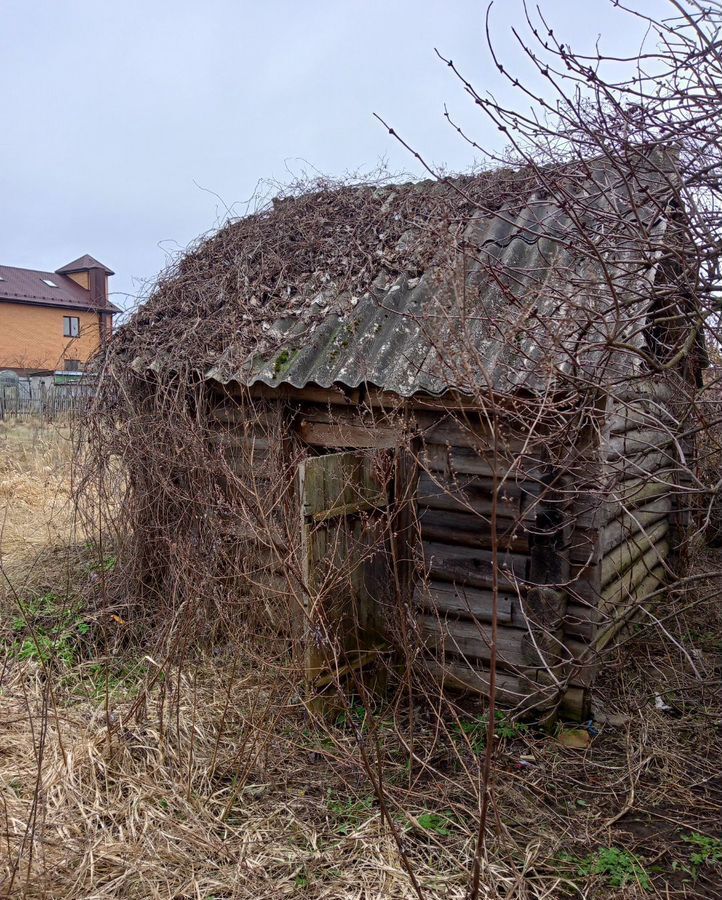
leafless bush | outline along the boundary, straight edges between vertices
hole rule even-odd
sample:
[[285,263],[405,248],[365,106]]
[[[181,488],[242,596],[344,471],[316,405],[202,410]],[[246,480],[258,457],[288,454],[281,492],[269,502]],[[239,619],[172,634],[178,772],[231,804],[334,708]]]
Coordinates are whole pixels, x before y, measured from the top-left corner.
[[[688,652],[672,621],[695,604],[690,590],[716,573],[685,570],[691,525],[706,531],[720,489],[716,445],[707,451],[718,380],[713,373],[698,398],[706,346],[717,347],[720,228],[720,5],[671,1],[671,18],[656,21],[615,3],[621,22],[643,20],[649,32],[642,54],[622,61],[575,51],[534,11],[517,37],[520,51],[535,64],[553,99],[539,99],[496,55],[489,15],[489,48],[500,72],[520,91],[520,107],[507,108],[480,94],[448,60],[474,104],[509,137],[510,151],[485,173],[414,184],[303,184],[203,241],[162,277],[152,297],[117,334],[98,364],[99,391],[78,438],[77,480],[81,515],[117,556],[114,571],[102,571],[103,600],[125,627],[124,640],[140,642],[154,663],[122,723],[107,715],[107,753],[114,760],[126,728],[145,729],[154,703],[162,724],[138,744],[188,765],[188,789],[214,797],[214,780],[225,766],[237,779],[222,789],[221,823],[258,769],[280,778],[273,753],[291,752],[309,727],[327,741],[320,752],[338,784],[369,797],[414,894],[433,896],[430,875],[410,834],[422,832],[417,813],[443,784],[443,822],[461,822],[454,896],[548,896],[547,886],[496,864],[513,842],[495,800],[505,792],[498,768],[497,699],[535,719],[552,719],[565,695],[630,640],[629,623],[649,624],[700,681],[709,676]],[[373,485],[384,501],[364,507],[353,530],[329,525],[322,507],[303,519],[297,478],[324,450],[302,438],[309,409],[298,393],[263,390],[251,375],[262,357],[277,376],[332,316],[352,332],[359,303],[370,296],[382,312],[395,283],[413,284],[426,278],[434,302],[403,314],[427,354],[424,378],[454,388],[440,397],[364,386],[351,405],[316,402],[316,426],[326,430],[326,449],[353,446],[361,451],[342,493]],[[467,516],[491,537],[476,584],[491,600],[487,621],[471,615],[470,629],[486,660],[478,683],[485,703],[439,688],[454,684],[465,649],[449,641],[430,656],[425,644],[444,617],[428,598],[434,576],[418,535],[433,541],[450,525],[420,522],[417,499],[445,496],[446,512]],[[605,504],[619,533],[611,547],[623,555],[626,535],[641,532],[659,553],[639,577],[673,582],[671,600],[661,585],[647,591],[648,611],[642,613],[630,581],[597,609],[583,590],[586,544],[574,541]],[[197,740],[178,710],[199,707],[188,673],[205,666],[210,655],[232,666],[226,698],[209,701],[220,717]],[[504,597],[514,597],[528,623],[518,660],[503,646]],[[374,583],[374,614],[353,604],[362,569],[393,574]],[[541,574],[535,580],[502,563],[523,537]],[[476,482],[443,461],[454,449],[443,428],[462,436]],[[641,516],[637,498],[675,497],[673,509]],[[505,252],[512,229],[536,254]],[[240,720],[233,719],[237,679],[247,688]],[[308,545],[322,539],[313,577],[309,578]],[[229,760],[225,741],[231,727],[243,735]],[[533,870],[536,851],[528,844],[524,876]]]

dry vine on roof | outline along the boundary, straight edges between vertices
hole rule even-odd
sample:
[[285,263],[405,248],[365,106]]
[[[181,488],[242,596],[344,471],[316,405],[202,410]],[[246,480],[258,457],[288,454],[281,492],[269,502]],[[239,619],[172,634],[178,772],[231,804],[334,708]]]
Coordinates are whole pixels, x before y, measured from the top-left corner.
[[187,254],[165,274],[148,300],[116,337],[111,353],[120,357],[146,356],[203,369],[232,344],[239,354],[261,352],[269,347],[268,329],[278,317],[296,316],[311,324],[331,311],[343,312],[374,287],[393,282],[398,276],[417,277],[448,260],[439,257],[439,248],[457,247],[473,213],[492,214],[504,204],[524,203],[538,181],[532,170],[500,169],[477,176],[460,176],[439,181],[382,185],[311,182],[299,184],[250,215],[230,222]]

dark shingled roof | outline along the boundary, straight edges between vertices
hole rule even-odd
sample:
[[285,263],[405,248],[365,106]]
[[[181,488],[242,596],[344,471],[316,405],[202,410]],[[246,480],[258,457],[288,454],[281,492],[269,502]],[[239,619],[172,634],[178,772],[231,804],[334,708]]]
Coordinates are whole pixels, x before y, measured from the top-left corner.
[[114,313],[121,311],[111,303],[100,306],[91,300],[90,292],[66,275],[59,272],[51,272],[0,265],[0,300],[34,305],[59,307],[77,310],[96,310],[100,309]]
[[84,254],[83,256],[67,264],[56,270],[58,274],[71,274],[95,268],[100,268],[108,275],[116,274],[106,266],[88,254]]

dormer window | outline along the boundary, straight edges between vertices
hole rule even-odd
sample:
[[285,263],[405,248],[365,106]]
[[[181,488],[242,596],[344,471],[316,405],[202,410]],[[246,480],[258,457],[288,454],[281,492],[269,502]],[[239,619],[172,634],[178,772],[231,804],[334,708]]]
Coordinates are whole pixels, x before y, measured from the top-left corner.
[[45,284],[50,287],[57,288],[58,286],[57,284],[50,279],[46,279],[44,278],[40,280],[42,280],[44,284]]

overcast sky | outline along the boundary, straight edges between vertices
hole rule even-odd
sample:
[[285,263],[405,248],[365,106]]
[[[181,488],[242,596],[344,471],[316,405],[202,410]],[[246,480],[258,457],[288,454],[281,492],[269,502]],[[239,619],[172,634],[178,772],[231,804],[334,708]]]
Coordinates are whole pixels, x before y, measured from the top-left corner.
[[[490,61],[484,38],[485,1],[459,0],[203,0],[0,0],[0,263],[53,270],[87,251],[117,272],[111,283],[117,303],[126,307],[177,250],[224,219],[227,207],[239,214],[261,179],[287,180],[305,171],[337,176],[386,161],[391,170],[421,175],[420,167],[372,117],[377,111],[433,163],[462,171],[474,163],[473,154],[443,120],[444,103],[481,144],[499,147],[499,137],[475,111],[451,72],[434,56],[435,47],[453,59],[480,91],[507,92]],[[561,39],[590,47],[599,33],[617,53],[635,52],[643,31],[612,11],[610,0],[540,0]],[[510,61],[518,57],[509,26],[521,23],[521,0],[497,0],[491,15],[500,50]],[[646,11],[666,9],[665,0],[640,0]]]

